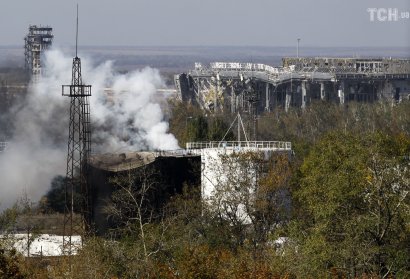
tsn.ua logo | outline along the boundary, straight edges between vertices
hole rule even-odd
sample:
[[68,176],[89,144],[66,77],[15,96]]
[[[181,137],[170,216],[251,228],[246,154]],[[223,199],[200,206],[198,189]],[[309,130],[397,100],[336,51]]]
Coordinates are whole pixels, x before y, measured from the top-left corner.
[[410,17],[410,12],[408,11],[401,12],[396,8],[368,8],[367,11],[369,13],[370,17],[370,21],[376,21],[376,20],[380,22],[396,22],[402,19],[409,19]]

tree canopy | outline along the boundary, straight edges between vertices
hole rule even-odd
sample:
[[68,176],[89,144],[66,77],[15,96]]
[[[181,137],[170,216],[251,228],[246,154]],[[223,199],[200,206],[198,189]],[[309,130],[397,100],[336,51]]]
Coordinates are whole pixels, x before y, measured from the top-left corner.
[[300,184],[295,191],[295,196],[308,218],[294,218],[293,235],[297,241],[298,253],[300,263],[298,272],[315,276],[323,276],[332,269],[344,275],[353,278],[362,274],[376,274],[381,278],[393,275],[409,276],[409,261],[410,233],[409,229],[410,183],[409,163],[408,159],[410,139],[403,134],[391,135],[372,133],[362,136],[339,132],[332,132],[317,143],[305,159],[300,169],[301,173]]

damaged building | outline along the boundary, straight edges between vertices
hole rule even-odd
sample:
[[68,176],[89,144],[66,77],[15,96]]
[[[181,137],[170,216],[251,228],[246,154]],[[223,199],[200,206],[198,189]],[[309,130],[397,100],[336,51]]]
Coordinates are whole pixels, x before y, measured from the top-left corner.
[[28,33],[24,39],[25,43],[25,67],[30,73],[34,82],[38,80],[41,75],[42,67],[42,56],[43,52],[51,47],[54,36],[52,32],[53,31],[52,27],[44,26],[30,25]]
[[[120,188],[111,181],[116,177],[132,177],[133,181],[131,182],[135,187],[139,187],[143,179],[149,179],[155,182],[152,187],[147,193],[150,206],[154,211],[160,211],[164,205],[168,202],[171,197],[181,193],[184,186],[191,186],[200,185],[200,156],[195,154],[190,154],[183,150],[179,151],[167,152],[132,152],[116,154],[104,154],[91,156],[89,160],[89,185],[92,195],[92,214],[93,226],[97,235],[103,235],[109,232],[109,229],[118,226],[106,211],[107,207],[110,203],[114,192]],[[124,181],[124,186],[130,182]]]
[[174,80],[178,95],[181,100],[199,105],[202,109],[210,111],[228,111],[232,113],[255,110],[259,113],[280,107],[287,110],[291,107],[304,107],[315,100],[344,104],[349,101],[364,102],[373,102],[379,100],[389,100],[398,102],[410,98],[410,59],[362,58],[303,58],[287,57],[282,59],[282,67],[274,67],[266,64],[217,62],[206,65],[195,63],[195,68],[187,73],[175,75]]
[[[155,182],[146,197],[150,214],[160,213],[170,198],[182,192],[184,186],[200,188],[201,198],[206,200],[211,197],[221,178],[227,177],[225,162],[219,157],[250,152],[263,154],[267,159],[276,153],[286,153],[290,155],[292,151],[291,142],[269,141],[241,141],[227,142],[197,142],[187,143],[187,148],[183,150],[155,152],[132,152],[117,154],[104,154],[91,156],[89,163],[89,185],[92,195],[92,214],[93,226],[97,235],[106,235],[113,228],[120,226],[107,211],[107,207],[112,203],[114,193],[122,187],[126,187],[131,180],[132,187],[141,187],[143,180],[150,179]],[[112,180],[121,177],[125,179],[123,186],[119,186]],[[238,174],[243,172],[238,170]],[[248,172],[248,176],[253,174]]]

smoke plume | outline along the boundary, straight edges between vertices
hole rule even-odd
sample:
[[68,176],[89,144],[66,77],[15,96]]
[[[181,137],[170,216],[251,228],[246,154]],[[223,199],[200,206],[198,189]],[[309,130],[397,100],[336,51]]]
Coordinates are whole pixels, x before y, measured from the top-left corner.
[[[51,179],[57,175],[65,175],[67,150],[69,110],[69,98],[61,96],[61,85],[71,83],[71,77],[72,59],[58,50],[50,50],[45,53],[44,59],[45,63],[43,75],[39,82],[31,85],[25,102],[13,108],[14,114],[13,121],[14,131],[6,152],[0,154],[0,210],[9,207],[25,192],[33,201],[37,200],[49,190]],[[165,86],[158,70],[147,68],[126,74],[117,74],[113,69],[113,62],[109,61],[95,67],[90,60],[86,58],[82,60],[83,83],[92,85],[91,112],[93,152],[103,153],[112,152],[121,152],[141,150],[171,150],[179,148],[176,138],[168,132],[168,123],[164,121],[164,116],[160,106],[155,100],[157,88]]]

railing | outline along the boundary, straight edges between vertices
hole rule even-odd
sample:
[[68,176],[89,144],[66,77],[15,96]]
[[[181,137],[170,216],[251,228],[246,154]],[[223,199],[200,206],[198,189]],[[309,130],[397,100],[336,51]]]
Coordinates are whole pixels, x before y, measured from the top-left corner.
[[[286,67],[274,67],[269,65],[257,63],[248,63],[228,62],[214,62],[210,64],[210,69],[215,70],[238,71],[255,71],[264,72],[275,75],[282,73],[286,73],[294,71],[295,67],[294,66]],[[195,63],[195,69],[200,70],[205,69],[201,63]]]
[[276,150],[292,150],[291,142],[277,141],[211,141],[209,142],[188,142],[186,145],[187,150],[196,149],[220,148],[236,149],[245,148],[267,149]]
[[283,74],[295,72],[302,73],[316,72],[335,73],[370,74],[408,74],[410,62],[406,60],[401,63],[393,64],[386,66],[378,61],[371,61],[365,62],[359,61],[355,64],[338,66],[334,65],[324,66],[302,65],[291,65],[287,67],[274,67],[269,65],[258,63],[223,62],[214,62],[209,64],[209,66],[205,66],[200,63],[195,63],[195,70],[204,71],[202,70],[242,71],[249,71],[262,72],[267,74],[270,76],[277,76]]
[[210,64],[211,69],[233,70],[258,71],[265,72],[266,72],[270,74],[277,74],[285,72],[290,72],[294,70],[294,66],[286,67],[287,68],[279,67],[274,67],[269,65],[257,63],[247,63],[227,62],[215,62]]
[[191,154],[188,153],[187,150],[183,149],[177,149],[175,150],[168,150],[154,151],[153,154],[155,154],[155,157],[183,157]]

